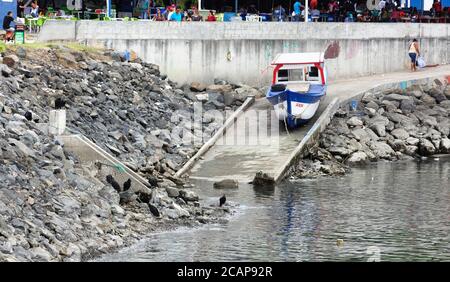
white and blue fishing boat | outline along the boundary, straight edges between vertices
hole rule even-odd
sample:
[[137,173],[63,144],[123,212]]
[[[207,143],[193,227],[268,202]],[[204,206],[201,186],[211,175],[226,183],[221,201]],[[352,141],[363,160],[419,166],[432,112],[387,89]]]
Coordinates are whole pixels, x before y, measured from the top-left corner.
[[272,81],[272,85],[268,91],[266,97],[273,106],[276,114],[279,120],[286,122],[289,128],[295,128],[305,123],[313,117],[317,110],[321,99],[326,93],[326,74],[323,53],[286,53],[278,54],[271,64],[274,68]]

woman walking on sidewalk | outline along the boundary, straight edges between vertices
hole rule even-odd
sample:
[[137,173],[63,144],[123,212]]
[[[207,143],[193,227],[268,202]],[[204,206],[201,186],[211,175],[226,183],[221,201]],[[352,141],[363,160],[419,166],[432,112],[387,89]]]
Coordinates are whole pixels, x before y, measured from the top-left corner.
[[413,72],[417,70],[416,65],[417,59],[419,55],[420,57],[419,45],[417,39],[413,39],[413,40],[409,47],[409,55],[411,59],[411,71],[413,71]]

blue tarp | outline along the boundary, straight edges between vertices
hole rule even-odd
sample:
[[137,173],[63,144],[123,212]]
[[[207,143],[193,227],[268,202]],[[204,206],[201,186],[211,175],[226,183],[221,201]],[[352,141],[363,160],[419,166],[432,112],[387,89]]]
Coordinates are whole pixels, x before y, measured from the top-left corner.
[[424,5],[424,0],[410,0],[410,7],[414,7],[418,9],[416,10],[423,11]]
[[[6,15],[8,11],[12,11],[13,13],[14,18],[16,18],[17,8],[17,1],[15,0],[0,0],[0,19],[2,24],[3,22],[3,20]],[[2,29],[2,26],[0,26],[0,29]]]

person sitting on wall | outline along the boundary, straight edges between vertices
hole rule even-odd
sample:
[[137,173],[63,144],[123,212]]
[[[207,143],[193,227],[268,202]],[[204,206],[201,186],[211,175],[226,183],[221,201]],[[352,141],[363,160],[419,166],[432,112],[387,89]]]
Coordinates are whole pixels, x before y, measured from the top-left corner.
[[142,0],[141,5],[142,13],[141,18],[144,19],[150,19],[150,0]]
[[192,21],[192,13],[191,13],[188,11],[184,11],[184,20],[189,22]]
[[390,15],[388,10],[386,9],[388,8],[383,8],[381,11],[381,17],[380,15],[381,21],[382,22],[388,22],[390,18]]
[[31,4],[31,9],[32,7],[30,15],[35,18],[38,17],[39,17],[39,7],[37,3],[37,1],[33,1]]
[[248,13],[246,8],[245,7],[241,7],[239,11],[239,16],[241,17],[242,21],[245,21],[246,19],[246,17]]
[[283,8],[281,4],[279,4],[277,8],[274,9],[273,14],[273,21],[285,21],[286,16],[286,12],[284,8]]
[[171,14],[169,21],[173,21],[180,22],[183,20],[183,15],[180,8],[178,7],[177,7],[175,12]]
[[328,9],[327,11],[328,15],[332,17],[333,21],[337,21],[338,19],[339,9],[339,5],[337,1],[338,0],[331,0],[328,4]]
[[163,14],[162,14],[160,9],[158,8],[157,8],[155,16],[153,17],[153,21],[165,21],[165,18]]
[[11,22],[12,24],[14,21],[13,15],[12,11],[8,11],[6,16],[4,17],[3,22],[3,28],[6,32],[5,41],[14,39],[14,34],[15,28],[11,26]]
[[434,0],[434,2],[432,6],[432,9],[436,17],[439,17],[440,16],[442,12],[442,8],[441,4],[439,0]]
[[390,20],[392,21],[390,22],[399,22],[401,18],[399,8],[394,8],[391,14]]
[[346,0],[344,3],[343,8],[345,13],[344,14],[344,18],[346,18],[348,17],[352,19],[356,18],[356,15],[354,3],[350,0]]
[[293,5],[294,12],[293,13],[293,21],[298,22],[300,21],[301,13],[301,8],[303,7],[300,2],[301,1],[297,0],[296,1]]
[[417,22],[419,14],[418,15],[418,11],[416,7],[412,7],[414,8],[412,9],[410,14],[411,22]]
[[259,15],[259,11],[257,9],[255,5],[250,5],[248,8],[247,12],[252,15]]
[[203,17],[200,14],[197,8],[195,6],[193,9],[193,15],[191,17],[192,21],[203,21]]
[[171,19],[171,15],[175,12],[176,7],[173,3],[171,6],[168,6],[165,12],[165,16],[166,20],[170,20]]
[[24,18],[24,11],[25,5],[24,0],[18,0],[17,3],[17,17],[22,18]]
[[211,10],[210,9],[209,14],[207,18],[207,21],[211,22],[212,21],[216,21],[216,17],[213,10]]

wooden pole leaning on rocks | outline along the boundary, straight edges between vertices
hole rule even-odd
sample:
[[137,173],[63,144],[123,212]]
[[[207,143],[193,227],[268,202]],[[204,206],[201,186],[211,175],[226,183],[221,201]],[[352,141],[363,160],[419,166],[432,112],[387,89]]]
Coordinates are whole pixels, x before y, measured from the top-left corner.
[[215,143],[219,137],[223,135],[228,127],[232,125],[235,119],[249,107],[252,105],[255,100],[255,96],[249,96],[239,108],[227,119],[222,127],[203,145],[192,158],[190,158],[182,168],[176,172],[175,177],[180,177],[184,174],[190,169],[191,169],[195,162],[199,160],[201,156],[205,154]]

